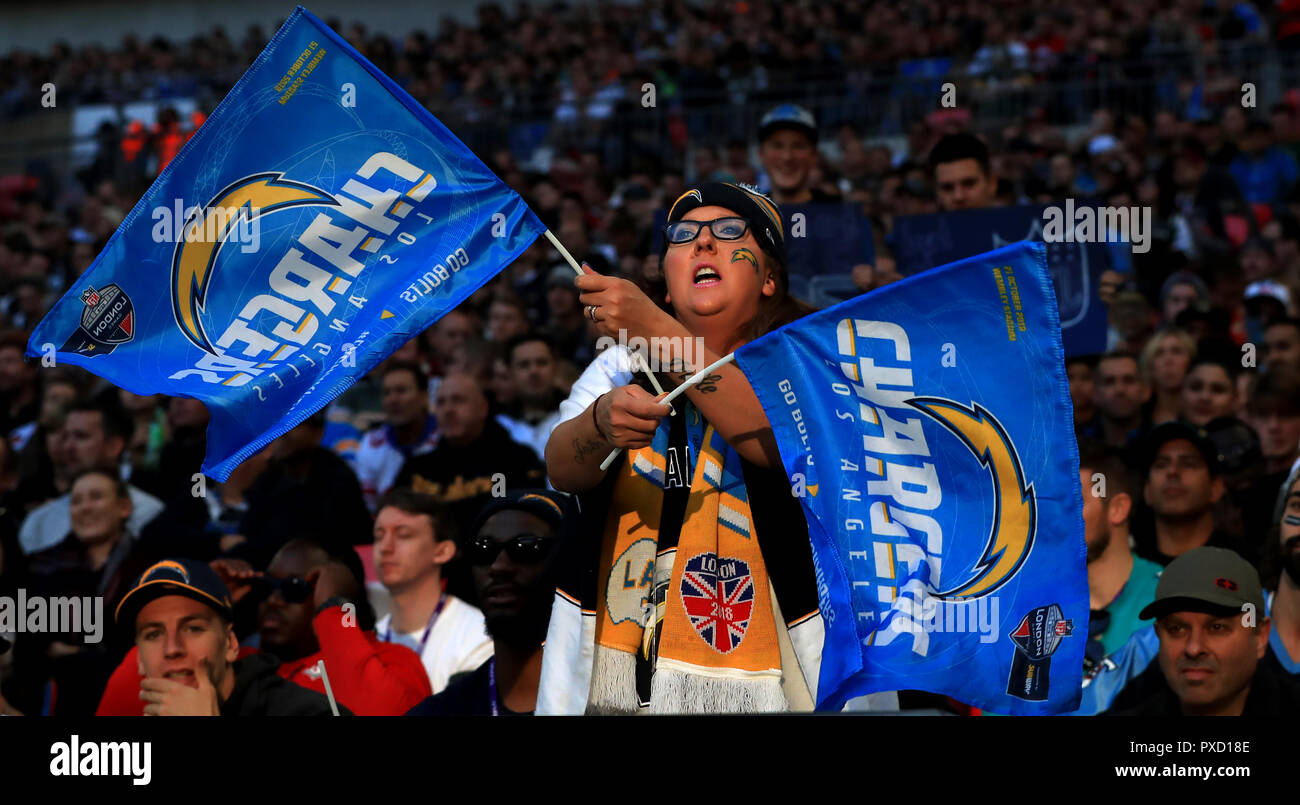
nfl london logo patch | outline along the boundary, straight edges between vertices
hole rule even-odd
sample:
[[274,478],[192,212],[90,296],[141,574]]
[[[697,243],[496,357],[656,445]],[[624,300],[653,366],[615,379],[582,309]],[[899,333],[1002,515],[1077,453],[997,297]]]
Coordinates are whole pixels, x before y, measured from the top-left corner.
[[685,610],[692,625],[703,640],[719,653],[727,654],[735,650],[742,641],[753,612],[755,589],[749,565],[740,559],[720,558],[712,553],[702,553],[690,558],[684,567],[681,590]]

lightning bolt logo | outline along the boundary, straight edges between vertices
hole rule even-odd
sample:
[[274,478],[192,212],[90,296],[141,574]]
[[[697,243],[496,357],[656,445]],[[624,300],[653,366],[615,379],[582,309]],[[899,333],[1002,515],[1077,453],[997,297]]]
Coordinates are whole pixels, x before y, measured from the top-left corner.
[[[338,205],[337,201],[330,193],[313,186],[284,179],[281,172],[265,172],[241,178],[224,189],[186,221],[173,257],[171,282],[173,314],[178,327],[194,345],[214,355],[219,354],[204,330],[201,319],[215,263],[226,240],[240,222],[249,221],[276,211],[310,205]],[[206,239],[210,231],[215,237]]]
[[937,594],[940,598],[971,599],[992,593],[1012,579],[1024,564],[1032,548],[1036,530],[1036,496],[1032,483],[1026,484],[1022,465],[1014,445],[998,419],[977,403],[970,408],[945,398],[918,397],[907,402],[943,426],[960,440],[989,472],[994,486],[996,509],[986,546],[975,568],[975,576],[959,586]]

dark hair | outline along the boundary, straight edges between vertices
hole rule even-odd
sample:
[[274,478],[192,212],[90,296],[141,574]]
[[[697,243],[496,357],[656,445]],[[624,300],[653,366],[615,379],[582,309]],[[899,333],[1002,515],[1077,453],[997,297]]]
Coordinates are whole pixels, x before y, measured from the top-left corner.
[[973,158],[987,176],[990,172],[990,154],[987,145],[979,138],[967,131],[943,136],[932,149],[929,156],[929,166],[932,176],[939,165]]
[[1195,355],[1189,363],[1186,375],[1189,376],[1199,366],[1206,365],[1218,367],[1222,369],[1231,381],[1235,383],[1236,379],[1241,373],[1243,369],[1238,361],[1233,360],[1224,354],[1222,350],[1212,348],[1206,349],[1207,345],[1202,344],[1201,350]]
[[1274,320],[1265,327],[1265,331],[1274,327],[1281,326],[1288,326],[1300,332],[1300,318],[1290,317],[1286,317],[1280,319]]
[[390,374],[396,372],[403,371],[411,373],[414,378],[417,389],[427,389],[428,385],[428,380],[427,376],[419,364],[411,361],[399,360],[391,360],[385,363],[382,374],[385,379]]
[[122,479],[119,471],[112,467],[104,465],[99,465],[84,469],[74,475],[69,485],[70,490],[81,478],[91,475],[100,475],[110,479],[118,499],[129,499],[129,489],[127,483]]
[[24,332],[11,330],[0,335],[0,350],[8,348],[16,349],[21,353],[25,354],[28,338]]
[[1122,351],[1111,351],[1103,354],[1097,359],[1096,366],[1099,368],[1102,362],[1109,360],[1125,359],[1133,361],[1135,365],[1140,368],[1140,361],[1138,356],[1130,352]]
[[491,298],[488,304],[489,309],[492,305],[499,304],[503,304],[514,308],[520,312],[527,321],[528,317],[528,306],[524,299],[517,294],[511,291],[497,291]]
[[1258,374],[1249,405],[1249,411],[1254,416],[1261,416],[1274,413],[1285,416],[1300,415],[1300,378],[1294,370],[1287,366],[1273,365]]
[[417,492],[408,487],[392,489],[380,498],[375,507],[376,517],[385,507],[392,507],[411,515],[423,515],[428,517],[431,522],[435,541],[448,540],[459,540],[459,533],[455,522],[442,502],[430,495]]
[[119,438],[128,443],[134,431],[134,423],[121,405],[104,398],[98,401],[86,401],[76,402],[68,408],[67,412],[69,416],[74,413],[100,413],[105,438]]
[[1093,473],[1100,473],[1105,479],[1105,499],[1121,493],[1133,496],[1139,487],[1130,469],[1122,458],[1119,452],[1104,443],[1090,439],[1081,439],[1079,443],[1079,465],[1081,470],[1089,470]]
[[504,359],[508,365],[512,360],[515,349],[519,346],[526,343],[539,342],[545,344],[550,354],[555,357],[557,353],[557,346],[555,340],[550,336],[540,331],[530,331],[513,337],[507,341],[503,353]]

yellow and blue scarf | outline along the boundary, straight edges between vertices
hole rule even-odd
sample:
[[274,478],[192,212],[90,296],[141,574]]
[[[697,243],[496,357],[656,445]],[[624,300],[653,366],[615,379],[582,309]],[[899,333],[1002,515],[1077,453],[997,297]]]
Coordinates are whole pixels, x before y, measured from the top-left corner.
[[685,515],[676,544],[661,534],[660,522],[670,470],[669,419],[662,421],[649,447],[632,451],[612,471],[617,474],[603,537],[597,587],[594,661],[586,711],[600,713],[636,712],[648,706],[650,712],[756,712],[788,709],[781,685],[781,655],[768,575],[755,533],[739,456],[688,401],[679,413],[686,418],[688,452],[694,463]]

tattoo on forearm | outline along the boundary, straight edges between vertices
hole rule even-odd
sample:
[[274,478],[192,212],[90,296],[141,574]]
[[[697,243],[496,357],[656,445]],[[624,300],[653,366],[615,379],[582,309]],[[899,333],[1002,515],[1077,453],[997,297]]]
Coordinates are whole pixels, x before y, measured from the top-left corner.
[[717,391],[717,384],[722,378],[722,374],[711,374],[700,381],[697,387],[701,393],[711,393]]
[[593,439],[575,439],[573,442],[575,452],[574,459],[577,464],[584,464],[587,457],[597,453],[601,447],[605,446],[604,442]]

